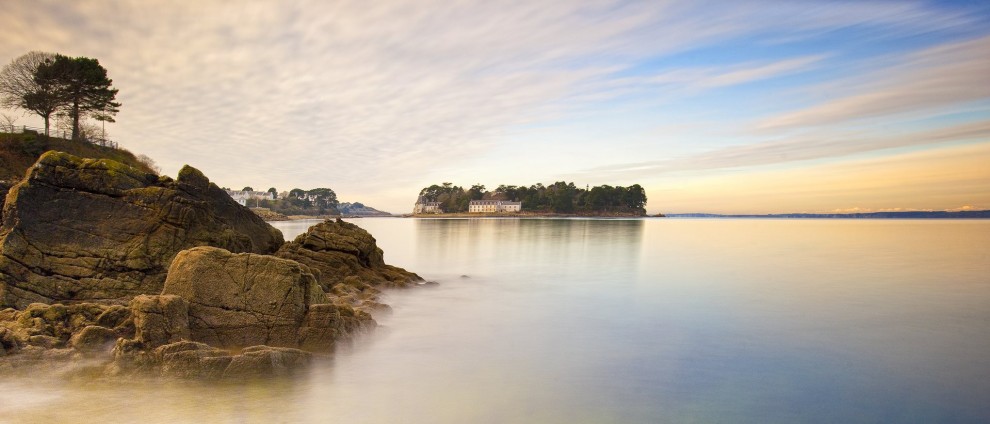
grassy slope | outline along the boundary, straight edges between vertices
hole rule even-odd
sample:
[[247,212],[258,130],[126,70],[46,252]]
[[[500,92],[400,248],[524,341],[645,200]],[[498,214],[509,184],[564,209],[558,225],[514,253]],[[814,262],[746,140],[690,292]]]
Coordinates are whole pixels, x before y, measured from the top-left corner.
[[49,150],[55,150],[86,158],[102,158],[114,160],[131,166],[146,172],[155,172],[146,165],[139,162],[133,154],[125,150],[104,147],[85,142],[67,140],[53,137],[46,140],[43,135],[39,136],[30,133],[22,134],[12,134],[0,133],[0,180],[10,180],[23,178],[27,169],[34,164],[40,155]]

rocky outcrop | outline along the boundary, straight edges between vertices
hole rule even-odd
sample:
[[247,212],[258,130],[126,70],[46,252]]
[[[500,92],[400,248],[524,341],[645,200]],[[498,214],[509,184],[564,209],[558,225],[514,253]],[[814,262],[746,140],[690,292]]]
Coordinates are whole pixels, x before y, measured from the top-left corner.
[[48,152],[29,170],[25,178],[9,190],[3,210],[0,234],[0,306],[25,307],[35,302],[126,300],[141,294],[159,294],[164,284],[167,269],[178,252],[194,246],[216,246],[235,252],[274,253],[283,242],[281,234],[249,210],[239,205],[200,172],[188,166],[182,169],[175,180],[143,172],[110,160],[81,159],[64,153]]
[[263,208],[251,208],[251,211],[257,215],[261,218],[266,221],[285,221],[290,219],[287,216],[281,213],[273,211],[269,209]]
[[323,289],[333,294],[335,286],[346,285],[360,290],[368,287],[401,287],[421,282],[422,278],[414,273],[384,263],[382,250],[376,245],[376,240],[367,231],[355,225],[338,219],[325,221],[314,226],[291,242],[285,244],[275,255],[301,263],[312,269]]
[[369,312],[388,310],[388,306],[377,302],[380,287],[399,287],[423,282],[416,274],[386,264],[373,236],[356,226],[336,220],[320,223],[291,243],[283,245],[282,234],[237,203],[194,168],[184,167],[175,180],[147,173],[107,160],[80,159],[63,153],[46,152],[21,181],[12,186],[6,196],[0,229],[0,306],[15,306],[0,311],[0,374],[9,371],[31,373],[23,364],[66,364],[82,358],[78,365],[63,368],[105,376],[127,376],[151,373],[167,377],[228,380],[289,375],[311,363],[314,354],[329,353],[337,343],[376,325]]
[[173,261],[163,291],[163,295],[176,295],[189,302],[188,308],[190,339],[220,347],[240,347],[256,345],[287,347],[306,346],[309,350],[326,351],[343,335],[374,324],[367,314],[356,312],[345,306],[329,305],[326,295],[307,268],[297,262],[272,256],[251,254],[235,254],[219,248],[198,247],[181,252]]

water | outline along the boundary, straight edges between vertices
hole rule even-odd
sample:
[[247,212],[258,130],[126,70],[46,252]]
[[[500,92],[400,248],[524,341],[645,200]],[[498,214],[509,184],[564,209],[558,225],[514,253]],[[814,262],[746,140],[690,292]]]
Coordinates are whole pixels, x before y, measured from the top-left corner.
[[[687,220],[472,219],[454,220],[366,218],[352,220],[375,235],[388,261],[441,283],[439,287],[388,292],[394,314],[380,320],[384,328],[321,364],[302,381],[230,386],[174,382],[65,382],[55,377],[0,381],[0,421],[157,422],[534,423],[779,422],[988,422],[990,411],[990,221],[838,220]],[[289,240],[313,222],[287,222],[277,224]]]

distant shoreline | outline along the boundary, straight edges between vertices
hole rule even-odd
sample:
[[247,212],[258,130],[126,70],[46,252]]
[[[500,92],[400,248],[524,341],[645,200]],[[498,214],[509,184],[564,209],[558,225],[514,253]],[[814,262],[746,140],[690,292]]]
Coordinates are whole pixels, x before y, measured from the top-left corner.
[[603,218],[637,218],[654,217],[650,215],[630,214],[617,213],[611,214],[570,214],[548,213],[521,212],[499,213],[465,213],[422,214],[410,214],[402,215],[402,217],[413,218],[488,218],[492,217],[503,218]]
[[282,219],[265,219],[270,221],[322,220],[340,218],[348,219],[361,218],[415,218],[438,219],[491,218],[588,218],[611,219],[646,218],[718,218],[741,219],[990,219],[990,209],[980,211],[960,211],[956,212],[938,211],[879,212],[869,213],[827,214],[792,213],[782,214],[722,214],[700,213],[663,214],[655,215],[614,214],[606,215],[593,215],[540,213],[462,213],[428,214],[352,215],[324,215],[320,216],[292,215]]
[[990,219],[990,210],[983,210],[979,211],[958,211],[954,212],[942,211],[912,211],[890,212],[817,214],[807,213],[765,214],[721,214],[699,213],[667,214],[666,217],[677,218],[748,218],[793,219]]

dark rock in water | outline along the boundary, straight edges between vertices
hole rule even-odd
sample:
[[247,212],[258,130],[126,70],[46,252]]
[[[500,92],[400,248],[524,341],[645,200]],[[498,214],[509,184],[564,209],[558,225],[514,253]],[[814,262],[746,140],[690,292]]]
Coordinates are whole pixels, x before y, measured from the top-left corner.
[[131,300],[129,307],[133,315],[135,331],[134,339],[140,343],[146,348],[152,348],[171,343],[190,339],[190,334],[188,316],[188,302],[179,296],[171,295],[140,295]]
[[298,347],[311,351],[320,352],[329,351],[337,342],[345,340],[356,334],[373,328],[377,325],[370,315],[364,311],[353,308],[347,305],[333,304],[318,304],[310,306],[305,318],[298,332],[299,338]]
[[337,220],[328,220],[314,226],[291,242],[287,243],[277,252],[276,256],[297,261],[307,266],[314,271],[321,287],[328,292],[332,292],[335,286],[346,283],[361,289],[368,287],[403,287],[422,280],[418,275],[398,267],[388,265],[384,263],[382,250],[377,247],[375,239],[366,231],[353,224]]
[[238,355],[202,343],[183,341],[159,347],[154,352],[154,356],[161,365],[161,376],[174,378],[214,380],[220,379],[233,380],[290,376],[309,366],[313,354],[298,349],[274,347],[260,345],[246,348]]
[[367,326],[371,319],[368,315],[351,310],[345,306],[328,305],[326,296],[307,267],[294,261],[270,256],[250,254],[233,254],[225,250],[211,247],[198,247],[181,252],[176,257],[169,271],[163,294],[179,296],[188,301],[189,329],[192,340],[220,347],[239,347],[257,345],[296,347],[303,345],[315,350],[328,350],[336,338],[349,331]]
[[309,366],[313,354],[297,349],[262,346],[254,346],[244,349],[240,355],[234,356],[224,371],[222,377],[226,380],[235,380],[255,378],[265,378],[290,376]]
[[64,153],[49,152],[41,156],[22,181],[10,188],[3,210],[3,224],[0,230],[0,304],[23,308],[34,302],[50,303],[61,301],[125,300],[140,294],[158,294],[162,289],[168,267],[177,253],[193,246],[216,246],[235,252],[274,253],[283,242],[281,234],[248,209],[238,204],[196,169],[184,167],[176,180],[142,172],[114,161],[82,159]]
[[154,352],[154,357],[161,365],[161,374],[166,377],[197,379],[216,379],[222,376],[224,371],[229,364],[232,358],[229,352],[202,343],[186,341],[181,341],[156,348]]
[[90,325],[85,327],[71,337],[71,345],[76,349],[85,353],[92,353],[109,352],[115,341],[117,340],[118,336],[113,330],[105,327],[94,325]]

